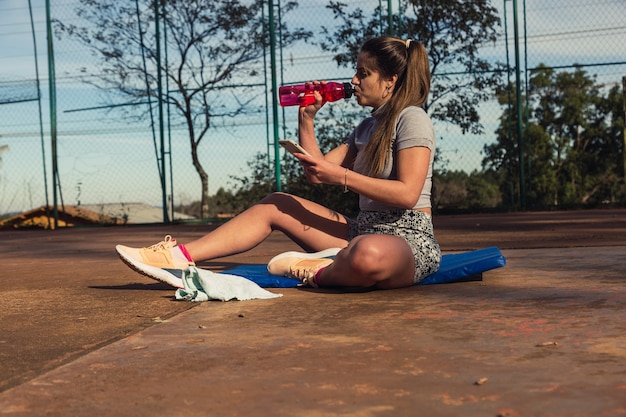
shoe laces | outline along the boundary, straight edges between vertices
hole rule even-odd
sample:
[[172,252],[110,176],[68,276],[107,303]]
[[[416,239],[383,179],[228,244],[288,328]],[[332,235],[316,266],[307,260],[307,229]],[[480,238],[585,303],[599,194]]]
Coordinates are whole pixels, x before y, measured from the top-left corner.
[[310,280],[312,279],[317,271],[314,267],[306,267],[302,266],[298,267],[291,266],[288,274],[287,275],[288,277],[295,278],[301,281]]
[[317,271],[316,269],[309,267],[292,267],[287,275],[289,277],[297,279],[301,281],[304,286],[308,286],[317,288],[318,284],[315,281],[315,275]]
[[170,249],[171,248],[176,245],[176,240],[171,237],[171,235],[166,235],[163,241],[157,243],[149,247],[145,248],[145,249],[153,252],[157,252]]
[[317,288],[319,286],[315,281],[315,275],[321,268],[326,266],[329,262],[323,262],[322,266],[319,262],[324,260],[322,259],[316,259],[314,260],[302,260],[290,266],[289,271],[286,275],[289,277],[299,279],[306,287],[306,285]]

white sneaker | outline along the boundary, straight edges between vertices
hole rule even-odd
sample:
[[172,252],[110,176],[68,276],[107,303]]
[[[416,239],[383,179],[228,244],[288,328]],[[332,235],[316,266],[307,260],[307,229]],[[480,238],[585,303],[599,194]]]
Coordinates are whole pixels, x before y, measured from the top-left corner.
[[305,285],[316,287],[318,286],[314,279],[316,274],[320,269],[329,265],[335,260],[333,258],[342,248],[331,248],[315,253],[291,252],[287,252],[277,255],[269,261],[267,268],[269,273],[273,275],[285,276],[298,279]]
[[171,251],[176,247],[176,240],[167,235],[165,240],[146,248],[134,248],[117,244],[115,248],[121,260],[132,269],[144,275],[177,288],[183,288],[182,275],[181,271],[195,265],[193,262],[179,260],[176,256],[173,256]]

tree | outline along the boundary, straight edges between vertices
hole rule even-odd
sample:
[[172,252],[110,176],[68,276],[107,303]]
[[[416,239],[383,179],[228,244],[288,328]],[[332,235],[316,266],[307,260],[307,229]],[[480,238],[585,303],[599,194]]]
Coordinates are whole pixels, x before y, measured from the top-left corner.
[[492,171],[488,171],[480,172],[476,170],[469,174],[462,171],[449,171],[435,175],[434,180],[433,207],[440,212],[454,210],[473,210],[493,209],[501,206],[501,195],[496,181],[494,177],[496,173]]
[[402,0],[398,14],[393,16],[394,25],[398,30],[391,28],[384,30],[381,20],[382,11],[379,6],[371,15],[367,15],[359,8],[348,12],[346,4],[332,0],[328,6],[341,23],[336,29],[322,28],[327,39],[320,44],[324,50],[336,53],[335,59],[339,66],[353,66],[363,40],[386,33],[394,33],[399,37],[418,40],[425,45],[430,57],[432,79],[431,98],[426,108],[434,119],[459,126],[463,132],[482,133],[482,128],[477,105],[493,97],[492,89],[501,84],[501,75],[505,70],[501,64],[488,62],[480,57],[479,51],[485,44],[496,41],[500,19],[496,8],[492,6],[490,0],[478,0],[474,1],[454,0],[431,1],[427,0]]
[[[250,111],[249,105],[254,96],[250,94],[227,94],[224,88],[242,80],[262,82],[260,61],[269,42],[263,10],[265,1],[261,0],[238,1],[232,0],[146,0],[80,0],[76,12],[81,20],[80,24],[56,22],[57,33],[76,39],[91,50],[99,58],[101,70],[89,81],[101,88],[119,92],[129,103],[142,104],[149,98],[159,98],[157,73],[159,68],[171,88],[162,92],[161,99],[175,109],[182,118],[189,138],[192,162],[201,180],[201,216],[206,217],[209,207],[208,175],[198,157],[198,148],[214,123]],[[283,25],[274,29],[282,36],[281,41],[284,47],[310,36],[309,32],[299,29],[291,31]],[[162,48],[168,52],[167,62],[160,56],[158,45],[160,41],[155,34],[155,4],[158,8],[167,44]],[[297,6],[296,1],[282,2],[282,15]]]
[[439,211],[454,208],[460,208],[465,200],[467,199],[467,190],[468,174],[463,171],[447,171],[438,175],[433,178],[433,207]]
[[[506,108],[500,117],[500,123],[496,131],[496,141],[484,146],[483,170],[495,171],[504,205],[510,207],[519,207],[520,184],[519,172],[520,172],[518,143],[515,134],[517,130],[517,108],[516,103],[510,99],[515,94],[514,87],[510,85],[510,90],[501,89],[497,95],[499,104]],[[550,136],[538,125],[532,123],[523,128],[524,145],[523,152],[532,167],[533,173],[531,183],[526,188],[529,199],[534,207],[550,207],[555,205],[558,179],[556,173],[553,146]],[[524,107],[520,110],[525,114],[528,108]],[[522,104],[526,98],[522,95]]]
[[[558,72],[541,65],[529,80],[529,109],[521,109],[529,115],[529,121],[523,132],[524,139],[523,152],[529,168],[525,186],[529,193],[530,207],[537,208],[580,206],[593,206],[608,202],[623,202],[625,191],[618,185],[623,183],[621,171],[623,150],[621,131],[624,122],[619,88],[615,86],[607,91],[582,69],[578,68],[571,72]],[[482,165],[499,172],[506,180],[501,184],[512,183],[518,191],[520,185],[514,174],[519,169],[517,141],[512,140],[510,133],[516,129],[516,119],[509,116],[517,110],[513,108],[512,112],[504,111],[495,143],[485,146],[485,158]],[[500,97],[501,105],[507,101],[503,93]]]

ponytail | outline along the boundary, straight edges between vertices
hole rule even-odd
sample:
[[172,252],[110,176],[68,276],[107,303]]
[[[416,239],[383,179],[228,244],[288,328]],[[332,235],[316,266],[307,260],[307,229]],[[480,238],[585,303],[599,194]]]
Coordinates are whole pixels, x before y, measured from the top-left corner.
[[422,106],[426,104],[430,89],[430,69],[426,49],[418,40],[405,40],[389,37],[378,37],[366,41],[360,51],[369,55],[375,61],[379,73],[382,78],[398,77],[391,97],[381,109],[381,113],[377,116],[378,124],[363,152],[359,156],[369,168],[369,176],[378,177],[383,171],[391,149],[397,119],[401,111],[410,106]]

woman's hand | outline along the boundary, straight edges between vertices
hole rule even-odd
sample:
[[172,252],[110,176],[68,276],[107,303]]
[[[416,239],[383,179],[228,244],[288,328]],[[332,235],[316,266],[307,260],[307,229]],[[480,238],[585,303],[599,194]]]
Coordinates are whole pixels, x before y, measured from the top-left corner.
[[[301,116],[306,116],[312,120],[320,109],[324,106],[323,98],[319,91],[313,91],[313,95],[315,99],[314,103],[307,106],[301,106],[299,109]],[[318,85],[325,85],[326,81],[314,81],[311,83],[306,81],[305,85],[311,85],[309,84]]]
[[[323,105],[323,99],[321,94],[317,91],[313,91],[314,103],[306,106],[302,106],[299,108],[298,119],[298,136],[300,144],[312,155],[317,158],[323,158],[324,156],[320,150],[315,137],[314,118]],[[315,81],[312,84],[317,85],[322,83]],[[311,86],[311,82],[306,84]]]
[[304,169],[308,181],[312,184],[343,184],[343,181],[345,169],[340,165],[318,158],[303,154],[293,154],[300,162]]

